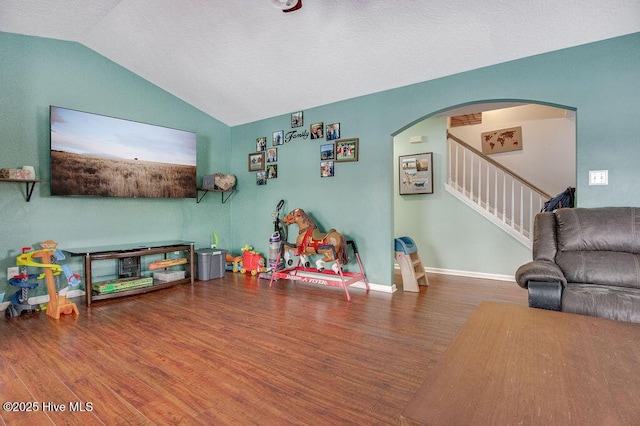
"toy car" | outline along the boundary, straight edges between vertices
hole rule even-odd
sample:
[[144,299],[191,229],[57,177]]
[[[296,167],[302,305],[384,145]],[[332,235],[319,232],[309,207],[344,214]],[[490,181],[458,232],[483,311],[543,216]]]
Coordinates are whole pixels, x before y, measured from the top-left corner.
[[262,272],[266,272],[265,261],[264,257],[258,252],[254,251],[244,251],[243,254],[242,266],[239,272],[243,273],[250,272],[252,276],[254,276]]

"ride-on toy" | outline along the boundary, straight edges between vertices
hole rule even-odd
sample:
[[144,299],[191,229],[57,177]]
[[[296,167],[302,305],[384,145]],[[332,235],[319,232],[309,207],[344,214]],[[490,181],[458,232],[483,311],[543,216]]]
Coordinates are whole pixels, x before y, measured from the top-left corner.
[[[325,233],[320,232],[316,225],[302,209],[295,209],[283,218],[286,225],[297,224],[299,229],[299,233],[295,244],[284,242],[285,251],[284,255],[287,265],[291,266],[293,262],[289,255],[290,250],[299,258],[296,266],[272,272],[270,287],[273,285],[273,281],[281,278],[315,284],[343,287],[348,301],[351,299],[348,290],[348,286],[362,280],[368,292],[369,287],[359,255],[354,241],[346,241],[343,235],[332,229]],[[351,246],[355,255],[360,272],[351,272],[343,271],[342,266],[348,263],[347,246]],[[307,256],[321,254],[323,257],[315,262],[317,268],[310,268]],[[327,262],[334,262],[330,270],[324,270]],[[276,262],[280,262],[280,253]]]

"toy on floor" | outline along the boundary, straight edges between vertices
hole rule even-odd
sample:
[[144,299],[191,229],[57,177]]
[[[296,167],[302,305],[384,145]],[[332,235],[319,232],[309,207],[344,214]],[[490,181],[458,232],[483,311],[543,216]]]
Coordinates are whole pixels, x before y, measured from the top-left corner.
[[[332,229],[326,233],[319,232],[316,225],[302,209],[295,209],[283,218],[286,225],[297,224],[299,229],[299,233],[295,244],[284,242],[284,256],[289,267],[293,264],[290,254],[291,250],[298,258],[298,265],[280,270],[273,271],[270,283],[270,288],[274,281],[281,278],[289,280],[331,286],[342,286],[345,292],[347,300],[351,300],[348,289],[349,285],[362,281],[367,292],[369,287],[355,242],[351,240],[346,241],[343,235]],[[359,272],[351,272],[343,271],[342,266],[348,262],[347,247],[351,245],[359,268]],[[310,268],[308,256],[317,254],[324,256],[314,263],[318,266],[314,269]],[[330,270],[325,270],[326,262],[334,262]],[[277,262],[281,259],[279,253]]]
[[[23,253],[17,257],[16,264],[21,268],[21,274],[10,279],[10,283],[21,288],[11,298],[11,303],[7,309],[6,316],[18,316],[25,310],[35,310],[36,306],[28,304],[28,290],[37,287],[37,283],[29,283],[30,279],[45,279],[49,298],[47,310],[47,315],[58,320],[61,314],[73,314],[78,316],[79,312],[75,303],[67,301],[66,295],[61,294],[57,290],[56,282],[60,274],[64,273],[70,286],[74,286],[80,284],[80,275],[72,273],[68,265],[58,265],[56,261],[65,259],[64,254],[58,249],[55,241],[48,240],[40,244],[43,249],[27,252],[28,248],[23,248]],[[27,267],[42,268],[45,270],[40,274],[27,274]],[[40,262],[33,261],[38,258]]]
[[295,255],[302,257],[302,262],[307,267],[309,263],[306,256],[318,254],[324,256],[315,262],[317,269],[321,272],[325,268],[324,264],[330,262],[334,262],[332,266],[333,271],[337,272],[338,265],[335,262],[338,261],[343,265],[348,262],[345,239],[343,235],[332,229],[325,233],[319,231],[317,226],[305,212],[303,209],[297,208],[284,217],[284,221],[286,225],[298,224],[299,232],[294,245],[285,241],[285,258],[289,267],[292,263],[289,252],[293,251]]
[[254,276],[262,272],[265,272],[266,270],[264,257],[257,251],[253,251],[251,246],[246,245],[240,250],[243,252],[242,257],[242,263],[240,271],[242,273],[250,272],[252,276]]
[[231,254],[227,253],[225,256],[226,266],[226,270],[230,271],[237,272],[239,271],[242,264],[242,256],[234,256]]

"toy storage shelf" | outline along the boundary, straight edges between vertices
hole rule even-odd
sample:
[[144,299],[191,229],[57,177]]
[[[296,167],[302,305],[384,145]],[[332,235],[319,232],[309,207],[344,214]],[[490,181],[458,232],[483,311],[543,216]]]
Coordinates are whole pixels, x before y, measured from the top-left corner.
[[[90,306],[93,301],[116,298],[145,293],[162,289],[176,285],[189,283],[194,284],[195,276],[195,257],[194,243],[186,241],[166,241],[160,242],[136,244],[70,249],[64,249],[73,256],[84,256],[84,277],[86,305]],[[162,254],[172,253],[176,251],[186,252],[188,256],[188,262],[185,267],[188,274],[185,278],[167,282],[158,282],[154,280],[154,284],[148,287],[137,288],[105,294],[93,294],[92,287],[92,262],[101,260],[131,258]]]
[[26,189],[25,198],[26,202],[29,202],[31,198],[35,184],[41,182],[40,180],[15,179],[0,179],[0,182],[17,183],[23,183],[26,185]]

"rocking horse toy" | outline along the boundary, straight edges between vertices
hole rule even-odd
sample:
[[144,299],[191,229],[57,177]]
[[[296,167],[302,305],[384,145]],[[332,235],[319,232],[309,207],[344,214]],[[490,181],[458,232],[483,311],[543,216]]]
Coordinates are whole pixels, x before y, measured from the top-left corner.
[[[350,284],[360,281],[364,282],[366,290],[370,290],[366,279],[356,246],[354,241],[346,241],[344,236],[333,228],[326,232],[321,232],[311,218],[307,215],[303,209],[297,208],[285,216],[283,221],[287,226],[295,224],[300,228],[295,244],[284,241],[284,254],[285,262],[288,268],[273,272],[270,283],[271,287],[275,279],[282,278],[297,281],[334,286],[343,286],[348,301],[351,299],[347,288]],[[347,246],[351,245],[360,269],[359,273],[342,271],[342,267],[348,263]],[[312,270],[308,258],[311,254],[323,256],[315,262],[316,268]],[[292,267],[291,252],[299,257],[298,266]],[[329,271],[325,270],[325,264],[333,262]],[[326,279],[322,276],[331,276],[335,279]]]
[[295,244],[285,242],[285,259],[287,264],[291,265],[290,251],[293,251],[296,256],[300,256],[303,264],[309,267],[308,257],[306,256],[317,254],[324,256],[315,262],[318,271],[321,272],[325,269],[324,264],[330,262],[334,262],[331,269],[338,274],[339,265],[334,261],[338,260],[343,265],[348,262],[348,257],[346,249],[346,242],[344,236],[333,229],[325,233],[320,232],[317,226],[305,212],[303,209],[297,208],[284,217],[284,223],[287,225],[297,224],[299,231]]

